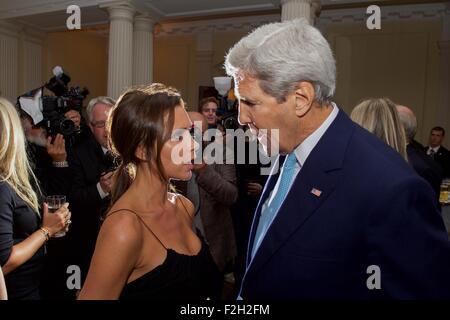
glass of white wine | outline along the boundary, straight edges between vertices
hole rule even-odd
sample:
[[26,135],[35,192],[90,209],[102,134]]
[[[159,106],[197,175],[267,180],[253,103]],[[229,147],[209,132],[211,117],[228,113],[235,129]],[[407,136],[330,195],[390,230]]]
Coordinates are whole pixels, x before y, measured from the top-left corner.
[[[58,209],[62,207],[66,201],[66,196],[64,195],[50,195],[45,198],[45,202],[47,203],[48,207],[48,212],[51,213],[55,213]],[[58,238],[59,237],[63,237],[67,234],[66,233],[65,231],[60,231],[55,234],[54,237]]]
[[443,204],[445,204],[449,203],[449,190],[450,186],[445,183],[443,183],[441,184],[440,193],[440,197],[439,201]]

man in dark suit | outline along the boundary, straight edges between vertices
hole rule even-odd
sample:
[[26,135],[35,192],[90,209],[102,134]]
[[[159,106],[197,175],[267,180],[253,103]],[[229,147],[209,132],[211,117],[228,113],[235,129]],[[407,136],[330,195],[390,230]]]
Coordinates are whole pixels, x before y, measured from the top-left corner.
[[241,123],[249,125],[270,154],[280,153],[278,163],[281,169],[275,170],[267,182],[257,208],[250,238],[246,272],[241,286],[240,297],[244,299],[360,299],[383,298],[407,299],[420,298],[450,298],[450,244],[431,187],[412,170],[399,154],[353,122],[331,101],[335,87],[335,62],[329,45],[319,31],[300,19],[262,26],[241,40],[228,53],[225,64],[228,74],[234,76],[239,100],[239,119]]
[[439,201],[440,187],[443,176],[442,170],[439,165],[428,156],[426,154],[420,144],[414,140],[417,129],[417,120],[412,110],[405,106],[397,105],[399,116],[405,131],[406,137],[408,142],[407,149],[408,160],[416,172],[430,184],[435,192],[436,199]]
[[98,97],[91,100],[86,109],[86,119],[92,135],[75,147],[73,154],[69,160],[72,176],[72,182],[70,200],[73,216],[72,230],[69,235],[73,256],[73,263],[81,268],[82,280],[86,277],[90,262],[95,246],[96,240],[99,230],[101,217],[108,207],[110,198],[112,170],[114,166],[113,160],[107,147],[107,135],[105,124],[109,113],[115,102],[110,97]]
[[426,148],[426,153],[440,165],[443,171],[444,178],[450,178],[450,151],[444,147],[442,145],[445,136],[445,132],[444,128],[440,127],[433,127],[430,133],[429,144]]

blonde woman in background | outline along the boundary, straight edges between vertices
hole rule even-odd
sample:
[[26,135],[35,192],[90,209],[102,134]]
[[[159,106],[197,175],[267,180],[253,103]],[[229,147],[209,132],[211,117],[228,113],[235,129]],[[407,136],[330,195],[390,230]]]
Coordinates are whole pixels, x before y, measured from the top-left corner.
[[39,212],[38,196],[32,186],[38,184],[34,175],[31,170],[27,157],[25,145],[25,137],[17,111],[12,104],[5,99],[0,98],[0,266],[5,276],[5,280],[8,291],[9,299],[13,300],[24,299],[39,299],[39,288],[41,272],[44,261],[44,245],[49,238],[59,231],[67,229],[70,216],[67,203],[53,214],[49,214],[47,205],[43,205],[43,217]]
[[399,153],[407,162],[408,160],[406,149],[407,143],[406,136],[397,111],[396,106],[389,98],[372,98],[363,101],[354,108],[350,116],[352,120],[379,138]]

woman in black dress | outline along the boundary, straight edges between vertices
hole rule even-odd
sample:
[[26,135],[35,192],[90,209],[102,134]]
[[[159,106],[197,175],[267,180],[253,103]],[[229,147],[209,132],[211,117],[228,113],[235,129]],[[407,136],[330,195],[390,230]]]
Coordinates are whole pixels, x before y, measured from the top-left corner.
[[219,278],[218,271],[206,245],[192,230],[192,221],[194,210],[192,203],[181,195],[169,192],[169,179],[189,180],[192,175],[194,152],[199,146],[190,135],[192,124],[185,110],[183,101],[176,90],[160,84],[153,84],[148,87],[128,90],[121,96],[110,114],[108,125],[113,150],[120,156],[122,162],[115,174],[112,193],[112,206],[107,214],[98,237],[95,251],[87,278],[79,296],[80,299],[201,299],[214,298]]
[[67,203],[54,214],[48,214],[48,207],[44,204],[42,220],[39,211],[39,207],[36,193],[33,189],[30,180],[37,186],[35,177],[30,168],[26,152],[24,135],[17,111],[7,100],[0,98],[0,265],[4,274],[9,299],[13,300],[22,299],[39,299],[40,272],[43,266],[44,250],[43,246],[47,240],[59,231],[67,229],[70,220],[70,214]]

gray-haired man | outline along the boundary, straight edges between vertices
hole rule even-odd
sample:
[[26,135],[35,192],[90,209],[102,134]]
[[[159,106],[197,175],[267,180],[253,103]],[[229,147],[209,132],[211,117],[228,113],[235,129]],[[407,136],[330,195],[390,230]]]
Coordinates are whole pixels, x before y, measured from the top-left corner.
[[93,135],[74,149],[73,155],[69,160],[73,179],[70,196],[73,215],[72,231],[68,235],[72,249],[73,261],[70,263],[80,266],[83,280],[85,278],[94,249],[97,236],[99,229],[101,216],[107,208],[109,201],[109,194],[111,190],[112,179],[113,160],[109,155],[107,144],[108,137],[105,125],[110,111],[115,101],[108,97],[98,97],[91,100],[86,109],[86,121]]
[[239,121],[249,126],[263,143],[266,134],[272,137],[271,129],[277,129],[279,138],[265,145],[269,152],[276,149],[275,143],[279,143],[280,157],[280,171],[271,176],[267,182],[257,209],[250,237],[246,271],[239,296],[244,299],[297,299],[450,298],[450,244],[430,186],[413,172],[408,165],[394,150],[354,123],[332,101],[336,77],[335,62],[329,45],[319,31],[303,21],[296,20],[262,26],[238,42],[227,55],[225,64],[228,74],[234,77],[239,101]]

